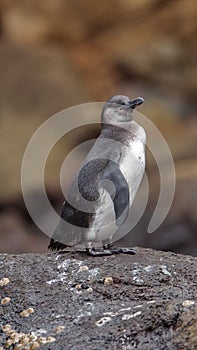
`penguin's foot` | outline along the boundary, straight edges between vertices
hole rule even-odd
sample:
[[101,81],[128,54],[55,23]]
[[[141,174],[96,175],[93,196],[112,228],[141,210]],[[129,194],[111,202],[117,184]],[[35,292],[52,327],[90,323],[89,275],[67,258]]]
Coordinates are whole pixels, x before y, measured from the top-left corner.
[[120,253],[134,255],[137,253],[135,249],[131,248],[125,248],[127,247],[119,248],[114,248],[112,244],[111,243],[107,243],[109,244],[106,244],[103,246],[104,250],[108,250],[111,251],[112,254],[122,254]]
[[96,249],[93,247],[89,247],[91,248],[86,248],[86,251],[89,255],[94,256],[108,256],[114,254],[110,251],[112,250],[106,249]]
[[119,253],[134,255],[137,253],[135,249],[131,248],[127,248],[123,247],[124,248],[115,248],[111,249],[113,255],[114,254],[121,254]]

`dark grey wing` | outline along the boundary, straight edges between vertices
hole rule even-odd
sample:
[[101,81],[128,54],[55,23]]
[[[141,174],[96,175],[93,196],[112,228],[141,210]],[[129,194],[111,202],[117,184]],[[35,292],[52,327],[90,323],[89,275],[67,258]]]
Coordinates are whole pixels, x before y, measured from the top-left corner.
[[[84,233],[91,226],[95,216],[94,211],[94,205],[91,203],[99,199],[98,184],[98,177],[100,172],[104,169],[108,162],[107,160],[98,159],[84,164],[72,183],[68,195],[68,199],[64,202],[61,214],[61,218],[59,223],[52,237],[49,247],[50,249],[55,250],[63,249],[67,246],[73,246],[85,242]],[[85,200],[83,203],[78,197],[78,191]]]
[[[85,164],[79,173],[78,182],[79,190],[81,194],[86,200],[91,201],[96,201],[99,197],[99,192],[98,190],[99,186],[105,188],[109,193],[112,199],[114,205],[114,209],[116,218],[116,223],[119,227],[126,219],[128,215],[129,209],[129,191],[128,184],[117,163],[111,160],[103,159],[94,159]],[[114,187],[114,192],[112,189],[111,182]],[[104,181],[108,180],[109,182]]]
[[[129,209],[129,191],[128,184],[126,180],[117,163],[110,160],[108,163],[107,167],[101,172],[100,177],[100,181],[107,180],[108,180],[113,183],[114,189],[114,195],[109,189],[108,193],[109,192],[113,201],[116,219],[116,224],[119,226],[125,221],[128,215]],[[108,190],[109,185],[106,183],[105,189]]]

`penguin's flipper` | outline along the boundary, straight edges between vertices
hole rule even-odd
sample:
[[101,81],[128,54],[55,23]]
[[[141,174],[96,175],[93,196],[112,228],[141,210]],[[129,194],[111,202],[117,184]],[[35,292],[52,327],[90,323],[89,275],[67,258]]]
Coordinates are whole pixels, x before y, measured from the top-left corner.
[[128,184],[126,180],[117,163],[113,161],[109,160],[108,164],[104,170],[100,173],[99,180],[101,181],[106,180],[110,180],[113,184],[115,188],[115,194],[113,195],[109,189],[108,191],[108,186],[103,186],[110,194],[111,197],[113,201],[115,214],[116,218],[116,224],[119,226],[125,221],[128,215],[129,211],[129,191]]

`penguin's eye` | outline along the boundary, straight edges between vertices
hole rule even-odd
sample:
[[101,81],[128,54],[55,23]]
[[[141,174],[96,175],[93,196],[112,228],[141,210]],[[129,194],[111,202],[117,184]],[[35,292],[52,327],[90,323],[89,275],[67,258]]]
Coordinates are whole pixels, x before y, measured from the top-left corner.
[[128,102],[129,101],[120,100],[118,100],[114,102],[116,104],[122,106],[127,106]]
[[125,105],[128,104],[124,101],[119,101],[118,104],[121,105]]
[[107,102],[113,105],[122,106],[127,106],[129,101],[130,101],[129,98],[128,98],[125,96],[115,96],[111,98],[107,101]]

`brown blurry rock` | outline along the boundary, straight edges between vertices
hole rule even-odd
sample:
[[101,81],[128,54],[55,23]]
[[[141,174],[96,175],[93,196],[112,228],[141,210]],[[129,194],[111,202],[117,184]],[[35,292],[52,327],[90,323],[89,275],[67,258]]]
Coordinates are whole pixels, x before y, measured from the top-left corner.
[[10,253],[19,254],[23,252],[41,252],[46,251],[47,242],[48,240],[46,236],[39,234],[30,226],[26,222],[26,225],[24,219],[17,210],[11,209],[13,210],[9,210],[0,212],[0,253]]
[[116,21],[120,22],[122,15],[126,13],[126,7],[121,5],[119,0],[96,3],[89,0],[82,0],[76,1],[70,0],[64,1],[64,0],[41,2],[33,0],[26,1],[22,0],[17,2],[10,0],[3,1],[3,2],[4,17],[3,15],[3,24],[5,36],[15,41],[22,43],[42,43],[48,41],[57,41],[71,45],[87,39],[97,34],[97,32],[102,31],[111,26]]
[[[186,6],[186,0],[178,2],[170,2],[162,3],[158,1],[148,2],[137,11],[135,7],[133,9],[130,1],[128,8],[127,16],[123,16],[121,25],[114,21],[114,25],[103,33],[101,32],[91,40],[76,48],[73,52],[74,59],[85,73],[84,77],[88,82],[94,94],[102,98],[107,94],[113,94],[118,87],[120,82],[127,80],[132,84],[137,81],[153,83],[157,92],[158,86],[165,91],[167,89],[178,95],[185,94],[184,99],[189,99],[194,100],[195,92],[193,88],[196,81],[194,73],[196,69],[194,52],[195,48],[196,26],[196,8],[195,1],[190,1],[188,6]],[[107,76],[108,84],[104,83]],[[123,2],[124,6],[129,2]],[[95,85],[95,78],[98,83]]]
[[32,0],[26,1],[3,0],[2,17],[2,33],[7,39],[24,44],[37,44],[53,42],[71,50],[70,53],[74,63],[81,73],[91,92],[93,97],[100,100],[113,93],[120,81],[125,79],[122,72],[132,79],[144,79],[161,85],[163,89],[178,89],[178,92],[187,94],[187,98],[195,98],[195,44],[197,16],[195,0],[181,0],[177,2],[162,2],[158,0],[124,1],[119,0],[103,2],[92,2],[91,0],[69,1],[55,1],[51,0],[46,3]]
[[[62,50],[58,49],[55,51],[48,48],[21,48],[0,42],[0,74],[1,78],[0,91],[0,116],[1,138],[0,157],[4,165],[0,168],[0,184],[1,200],[17,195],[21,191],[20,180],[20,172],[23,155],[28,142],[35,131],[43,122],[57,112],[67,107],[83,102],[88,101],[88,94],[80,80],[72,69],[71,64],[67,56]],[[61,147],[58,147],[57,156],[53,156],[49,168],[49,174],[58,167],[58,153],[61,157]],[[36,179],[36,169],[32,169],[32,175],[36,180],[32,179],[32,185],[37,186]]]

